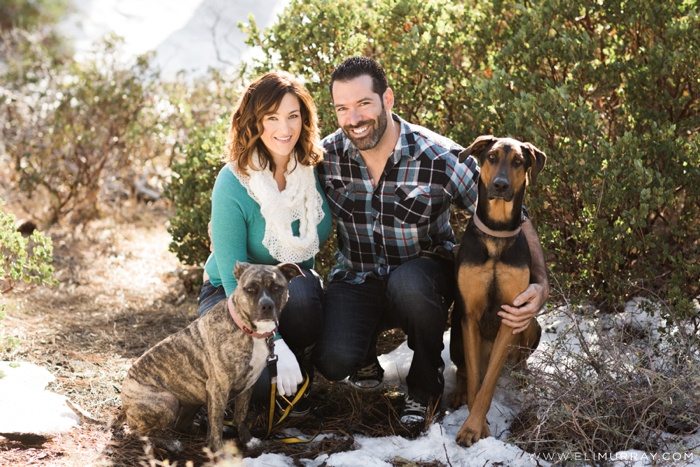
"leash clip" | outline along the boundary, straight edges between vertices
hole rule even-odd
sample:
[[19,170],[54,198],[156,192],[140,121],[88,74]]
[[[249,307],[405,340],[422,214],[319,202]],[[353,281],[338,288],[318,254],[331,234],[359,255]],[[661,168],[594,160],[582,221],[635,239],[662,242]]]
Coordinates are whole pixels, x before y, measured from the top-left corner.
[[271,383],[275,384],[277,381],[277,368],[278,356],[272,352],[268,357],[267,361],[267,365]]

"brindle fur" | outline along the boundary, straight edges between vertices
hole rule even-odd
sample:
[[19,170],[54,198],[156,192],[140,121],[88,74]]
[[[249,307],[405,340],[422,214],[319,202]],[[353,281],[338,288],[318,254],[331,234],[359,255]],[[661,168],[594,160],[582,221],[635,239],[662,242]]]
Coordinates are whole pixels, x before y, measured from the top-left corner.
[[[468,446],[491,435],[486,418],[500,373],[506,361],[513,365],[523,363],[539,343],[541,329],[534,317],[525,331],[514,335],[511,328],[503,324],[499,312],[502,304],[512,304],[514,299],[527,288],[530,282],[530,253],[528,243],[522,231],[513,237],[499,238],[485,234],[470,221],[465,231],[457,256],[457,279],[459,290],[452,318],[450,351],[452,359],[457,366],[457,388],[450,401],[454,408],[468,403],[469,415],[457,434],[457,443]],[[489,135],[480,137],[460,154],[461,163],[471,154],[480,161],[481,172],[478,185],[477,215],[487,227],[495,231],[514,231],[520,226],[523,197],[526,189],[528,168],[533,184],[545,163],[546,155],[531,144],[508,138],[497,138]]]
[[[193,417],[201,405],[206,404],[208,415],[207,444],[213,452],[221,450],[224,413],[228,400],[236,397],[234,419],[241,442],[247,445],[253,438],[245,422],[253,386],[266,365],[269,349],[265,339],[251,337],[237,327],[229,313],[226,299],[181,331],[163,340],[134,362],[123,383],[121,396],[123,409],[128,425],[135,433],[148,435],[154,431],[173,426],[177,431],[193,432]],[[251,265],[247,263],[237,263],[233,272],[239,283],[233,295],[235,308],[244,325],[254,332],[264,333],[274,329],[288,297],[287,283],[302,272],[293,264],[282,264],[278,266]]]

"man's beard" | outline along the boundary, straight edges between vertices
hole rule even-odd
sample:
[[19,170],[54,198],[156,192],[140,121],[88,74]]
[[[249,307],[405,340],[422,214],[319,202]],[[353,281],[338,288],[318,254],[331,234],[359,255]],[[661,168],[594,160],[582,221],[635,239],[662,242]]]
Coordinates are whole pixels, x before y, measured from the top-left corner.
[[[354,125],[348,125],[342,128],[346,135],[358,150],[369,150],[375,148],[383,136],[387,128],[388,122],[386,112],[384,112],[384,107],[382,104],[382,111],[376,120],[366,120]],[[367,133],[363,136],[358,138],[352,133],[352,129],[360,128],[365,126],[369,126]]]

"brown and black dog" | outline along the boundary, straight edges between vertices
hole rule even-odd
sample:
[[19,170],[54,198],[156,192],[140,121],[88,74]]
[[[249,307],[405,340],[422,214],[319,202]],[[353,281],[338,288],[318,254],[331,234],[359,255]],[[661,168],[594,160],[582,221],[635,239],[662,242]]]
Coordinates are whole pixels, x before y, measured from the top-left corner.
[[479,160],[481,172],[478,184],[478,198],[476,211],[465,231],[456,259],[457,282],[459,290],[452,318],[450,351],[453,362],[457,365],[457,388],[450,401],[454,408],[468,403],[469,415],[457,434],[457,443],[468,446],[491,435],[486,418],[501,371],[506,361],[512,364],[524,362],[539,343],[541,329],[534,317],[526,330],[514,335],[511,328],[501,323],[499,313],[502,304],[512,304],[514,299],[527,288],[531,281],[530,269],[531,261],[529,246],[521,228],[523,199],[527,184],[528,169],[533,184],[545,164],[546,155],[531,144],[508,138],[497,138],[489,135],[479,137],[459,154],[460,163],[472,154]]

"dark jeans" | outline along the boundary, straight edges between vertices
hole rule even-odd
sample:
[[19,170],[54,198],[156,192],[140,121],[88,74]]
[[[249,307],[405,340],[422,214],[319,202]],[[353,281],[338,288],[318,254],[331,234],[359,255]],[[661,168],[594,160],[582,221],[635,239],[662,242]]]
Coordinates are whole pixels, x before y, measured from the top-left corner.
[[[293,279],[289,284],[289,299],[281,313],[278,329],[280,334],[299,361],[301,368],[308,373],[314,372],[309,362],[301,361],[300,357],[304,354],[304,350],[314,344],[318,339],[322,330],[323,320],[323,290],[319,276],[307,268],[301,268],[305,277],[299,276]],[[201,316],[219,302],[227,298],[223,286],[214,287],[209,281],[205,281],[200,292],[198,315]],[[263,402],[269,401],[269,375],[266,367],[255,385],[253,397],[254,401]]]
[[454,270],[450,267],[432,259],[419,258],[401,265],[385,280],[369,279],[363,284],[336,282],[329,284],[325,295],[324,328],[314,350],[314,363],[318,371],[331,381],[340,381],[371,361],[376,351],[377,337],[386,329],[400,327],[407,336],[407,342],[414,354],[406,381],[410,396],[422,402],[435,401],[442,395],[444,386],[442,353],[443,347],[443,337],[455,287]]

